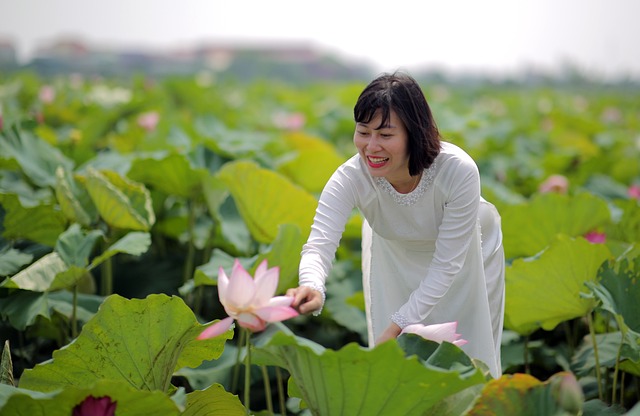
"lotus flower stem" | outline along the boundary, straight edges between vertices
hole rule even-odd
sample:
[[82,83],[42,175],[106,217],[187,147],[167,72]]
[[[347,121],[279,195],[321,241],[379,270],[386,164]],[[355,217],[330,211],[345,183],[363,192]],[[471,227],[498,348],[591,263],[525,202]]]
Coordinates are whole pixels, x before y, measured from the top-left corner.
[[265,393],[266,399],[267,409],[270,415],[274,414],[271,394],[270,382],[268,373],[267,368],[265,365],[261,365],[261,368],[263,377]]
[[245,334],[246,341],[245,346],[246,350],[245,361],[245,369],[244,392],[244,401],[245,407],[247,411],[247,415],[251,414],[250,413],[250,389],[251,361],[250,338],[250,333],[248,329],[244,328],[242,330]]
[[236,360],[234,368],[231,386],[231,392],[236,394],[238,387],[239,374],[240,366],[240,359],[242,350],[242,346],[244,343],[244,337],[246,333],[244,330],[240,330],[238,334]]
[[[621,351],[624,344],[624,334],[623,334],[617,353],[616,357],[616,361],[614,369],[613,379],[612,392],[612,396],[611,403],[615,405],[616,399],[616,393],[618,376],[619,370],[619,366],[621,354]],[[622,400],[622,396],[621,394],[621,398]]]
[[195,253],[195,245],[194,241],[195,237],[195,230],[194,232],[195,225],[196,209],[195,204],[191,201],[189,201],[188,206],[189,206],[188,227],[189,237],[188,241],[187,254],[185,263],[183,279],[183,283],[186,283],[192,277]]
[[275,370],[277,382],[280,412],[282,415],[286,415],[286,408],[284,391],[283,386],[283,380],[282,373],[279,366],[278,368],[276,365]]
[[599,357],[594,325],[593,322],[592,312],[587,314],[589,330],[593,346],[594,351],[595,365],[596,375],[598,390],[598,396],[600,400],[603,400],[603,395],[601,374],[600,367]]
[[77,321],[77,307],[78,289],[78,285],[76,284],[73,289],[72,313],[71,316],[71,335],[74,340],[77,336],[78,334]]

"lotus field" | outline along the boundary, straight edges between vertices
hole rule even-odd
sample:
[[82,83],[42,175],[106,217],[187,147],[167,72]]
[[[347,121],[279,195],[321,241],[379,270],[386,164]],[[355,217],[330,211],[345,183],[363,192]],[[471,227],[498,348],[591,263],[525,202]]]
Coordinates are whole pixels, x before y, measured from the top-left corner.
[[363,415],[640,415],[640,371],[640,89],[606,86],[422,83],[444,139],[465,148],[479,164],[485,198],[493,202],[501,213],[507,262],[505,327],[502,350],[503,377],[493,380],[484,364],[467,356],[455,341],[408,333],[374,348],[367,347],[360,265],[360,214],[354,211],[339,247],[321,315],[297,315],[282,298],[287,288],[297,286],[297,268],[321,189],[335,168],[354,153],[352,107],[365,82],[323,82],[301,86],[272,80],[219,82],[210,73],[187,77],[108,79],[71,76],[46,78],[26,72],[3,77],[0,83],[0,329],[1,333],[0,406],[1,415]]

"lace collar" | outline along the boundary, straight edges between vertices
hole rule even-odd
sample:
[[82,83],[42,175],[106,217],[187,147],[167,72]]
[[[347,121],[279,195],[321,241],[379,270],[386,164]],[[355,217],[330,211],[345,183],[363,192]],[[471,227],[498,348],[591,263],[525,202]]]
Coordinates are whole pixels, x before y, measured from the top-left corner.
[[397,204],[404,206],[410,206],[415,204],[423,195],[432,183],[435,175],[436,167],[436,161],[434,161],[429,168],[425,169],[419,183],[414,190],[409,193],[405,194],[400,193],[390,184],[386,178],[382,177],[375,177],[374,180],[377,185],[391,196]]

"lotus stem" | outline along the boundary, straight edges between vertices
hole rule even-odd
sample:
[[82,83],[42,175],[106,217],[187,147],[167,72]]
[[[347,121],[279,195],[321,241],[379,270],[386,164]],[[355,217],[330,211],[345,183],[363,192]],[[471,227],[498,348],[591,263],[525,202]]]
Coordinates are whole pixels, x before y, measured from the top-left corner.
[[612,391],[612,399],[611,404],[615,404],[616,400],[617,386],[617,382],[620,362],[621,352],[624,342],[624,334],[620,333],[622,334],[622,338],[617,352],[615,365],[614,368],[613,380]]
[[245,346],[246,350],[245,361],[245,369],[244,392],[244,401],[246,410],[248,416],[250,413],[250,387],[251,361],[250,338],[250,334],[248,329],[244,329],[246,341]]
[[266,399],[267,409],[270,415],[274,415],[272,399],[271,394],[271,390],[269,377],[268,373],[267,368],[265,365],[261,365],[261,368],[263,377],[265,393]]
[[76,338],[78,333],[77,322],[77,307],[78,289],[78,285],[76,284],[73,289],[72,313],[71,316],[71,333],[72,339]]
[[242,346],[244,343],[245,330],[238,330],[238,340],[236,344],[237,346],[236,360],[233,373],[231,387],[231,392],[236,394],[238,387],[239,374],[240,364],[240,359],[242,348]]
[[594,351],[595,365],[596,375],[598,390],[598,396],[600,400],[603,400],[603,394],[602,381],[600,367],[599,357],[597,344],[594,325],[593,320],[592,312],[587,314],[589,330],[593,346]]
[[188,238],[187,256],[185,264],[183,279],[184,284],[192,277],[193,273],[193,269],[195,253],[195,245],[194,241],[195,235],[195,218],[196,220],[195,204],[189,200],[188,205],[189,209],[188,224],[189,240]]
[[286,415],[286,408],[284,392],[283,385],[283,379],[282,374],[280,368],[276,366],[275,369],[276,377],[277,381],[278,393],[279,400],[280,412],[282,415]]
[[524,362],[525,372],[526,374],[530,374],[529,358],[529,335],[526,335],[524,339]]

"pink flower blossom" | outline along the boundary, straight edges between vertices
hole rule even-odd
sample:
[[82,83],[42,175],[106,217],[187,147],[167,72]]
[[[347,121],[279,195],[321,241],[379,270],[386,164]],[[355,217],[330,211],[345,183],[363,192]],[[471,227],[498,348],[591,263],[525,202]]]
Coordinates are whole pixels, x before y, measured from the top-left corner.
[[640,185],[634,184],[629,187],[627,191],[629,197],[631,198],[640,200]]
[[56,95],[55,90],[52,86],[48,85],[45,85],[40,88],[39,93],[39,97],[40,101],[46,104],[51,104],[54,100]]
[[273,121],[276,127],[288,130],[300,130],[304,125],[306,121],[304,114],[297,112],[292,113],[278,112],[273,117]]
[[72,416],[113,416],[115,413],[117,402],[113,402],[110,397],[106,396],[98,398],[89,395],[85,400],[73,408]]
[[456,334],[457,325],[457,321],[431,325],[415,324],[406,326],[401,332],[401,334],[410,333],[422,336],[425,339],[440,343],[446,341],[458,346],[464,345],[469,342],[461,338],[461,334]]
[[548,193],[553,192],[561,194],[566,194],[568,190],[569,184],[568,180],[565,176],[556,174],[550,176],[543,182],[539,186],[538,191],[542,193]]
[[229,279],[221,266],[218,275],[218,292],[220,301],[229,316],[204,330],[197,339],[206,339],[215,337],[227,331],[231,326],[234,320],[241,326],[255,332],[264,330],[268,322],[278,322],[297,316],[298,312],[290,306],[294,297],[284,296],[274,296],[279,281],[279,267],[268,269],[266,259],[256,268],[255,279],[243,268],[240,262],[236,259],[233,266],[230,278]]
[[584,237],[586,239],[590,242],[594,244],[601,244],[605,243],[606,239],[606,234],[601,232],[596,231],[592,231],[585,234]]
[[151,112],[146,112],[139,115],[137,119],[137,124],[144,129],[149,132],[151,132],[155,130],[159,121],[160,117],[158,113],[154,111],[149,111]]

